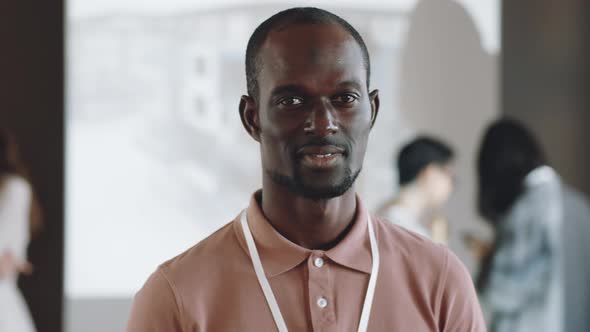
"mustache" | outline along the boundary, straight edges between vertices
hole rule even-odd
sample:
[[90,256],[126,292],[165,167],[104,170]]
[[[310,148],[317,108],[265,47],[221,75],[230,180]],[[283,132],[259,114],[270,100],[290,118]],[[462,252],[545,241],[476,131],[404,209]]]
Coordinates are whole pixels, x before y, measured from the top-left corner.
[[343,155],[347,156],[351,150],[351,143],[346,140],[341,138],[331,137],[313,137],[303,144],[294,146],[292,150],[292,155],[296,157],[298,156],[298,151],[306,147],[319,146],[317,147],[328,146],[334,146],[339,148],[343,150]]

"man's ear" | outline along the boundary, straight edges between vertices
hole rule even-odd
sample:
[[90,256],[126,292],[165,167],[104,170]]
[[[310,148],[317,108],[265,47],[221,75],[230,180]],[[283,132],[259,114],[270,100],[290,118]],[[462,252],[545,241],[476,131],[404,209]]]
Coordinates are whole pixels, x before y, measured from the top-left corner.
[[379,91],[376,89],[369,93],[370,98],[371,110],[371,128],[373,128],[375,122],[379,111],[380,102],[379,97]]
[[256,141],[260,142],[260,132],[259,119],[258,108],[255,101],[252,97],[246,95],[242,95],[239,105],[239,111],[241,120],[244,127],[250,136],[256,140]]

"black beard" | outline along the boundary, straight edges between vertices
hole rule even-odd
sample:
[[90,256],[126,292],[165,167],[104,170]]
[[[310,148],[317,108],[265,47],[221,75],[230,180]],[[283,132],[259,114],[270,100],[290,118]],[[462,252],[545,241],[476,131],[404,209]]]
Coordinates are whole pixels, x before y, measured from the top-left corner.
[[353,174],[350,168],[346,168],[344,177],[340,182],[324,188],[311,188],[303,183],[300,173],[295,171],[294,177],[291,177],[284,175],[272,170],[267,170],[267,172],[275,183],[283,186],[296,195],[312,200],[325,200],[341,196],[350,189],[353,184],[360,173],[361,169],[360,169]]

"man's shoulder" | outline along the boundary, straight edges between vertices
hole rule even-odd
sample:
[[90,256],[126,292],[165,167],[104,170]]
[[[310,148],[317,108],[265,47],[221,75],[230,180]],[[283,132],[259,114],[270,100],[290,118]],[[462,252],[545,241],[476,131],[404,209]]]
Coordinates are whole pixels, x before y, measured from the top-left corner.
[[463,274],[467,273],[465,266],[447,246],[433,242],[432,240],[382,218],[375,218],[380,250],[383,257],[393,265],[390,267],[398,271],[404,271],[408,276],[412,276],[416,280],[420,280],[425,283],[422,285],[429,287],[439,283],[441,278],[445,278],[450,273],[458,273]]
[[194,280],[203,274],[213,273],[220,269],[230,261],[240,257],[244,253],[236,236],[234,224],[235,219],[222,227],[210,235],[182,253],[164,262],[158,267],[158,271],[164,275],[171,282],[182,285],[185,281]]
[[210,298],[220,284],[232,277],[232,272],[226,270],[230,268],[235,270],[241,265],[236,261],[245,261],[242,255],[246,255],[241,248],[235,232],[234,220],[182,253],[158,266],[157,270],[152,273],[136,295],[127,331],[145,331],[146,327],[155,328],[159,331],[173,331],[181,330],[185,313],[191,311],[193,307],[186,308],[187,305],[195,306],[194,299],[203,299]]
[[412,295],[419,297],[421,293],[434,309],[439,326],[445,326],[444,330],[461,331],[485,331],[485,326],[471,276],[464,265],[454,253],[447,247],[433,242],[427,238],[393,224],[386,220],[375,218],[378,231],[379,245],[384,257],[382,261],[391,264],[388,268],[394,271],[396,282],[404,285],[413,289]]
[[419,257],[422,259],[431,259],[439,261],[446,255],[448,250],[446,246],[435,243],[426,237],[381,217],[372,217],[376,222],[377,231],[379,235],[380,245],[385,251],[406,257],[410,257],[414,261]]

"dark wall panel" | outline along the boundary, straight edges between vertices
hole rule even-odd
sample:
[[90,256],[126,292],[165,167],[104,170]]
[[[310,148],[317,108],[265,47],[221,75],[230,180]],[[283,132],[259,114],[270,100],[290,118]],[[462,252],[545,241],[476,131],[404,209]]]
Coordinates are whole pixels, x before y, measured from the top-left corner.
[[531,128],[543,145],[551,163],[568,183],[590,195],[590,129],[590,106],[589,99],[590,59],[589,44],[590,2],[583,0],[566,0],[562,1],[542,0],[526,0],[524,1],[503,1],[503,46],[501,90],[502,94],[502,109],[505,114],[521,120]]

